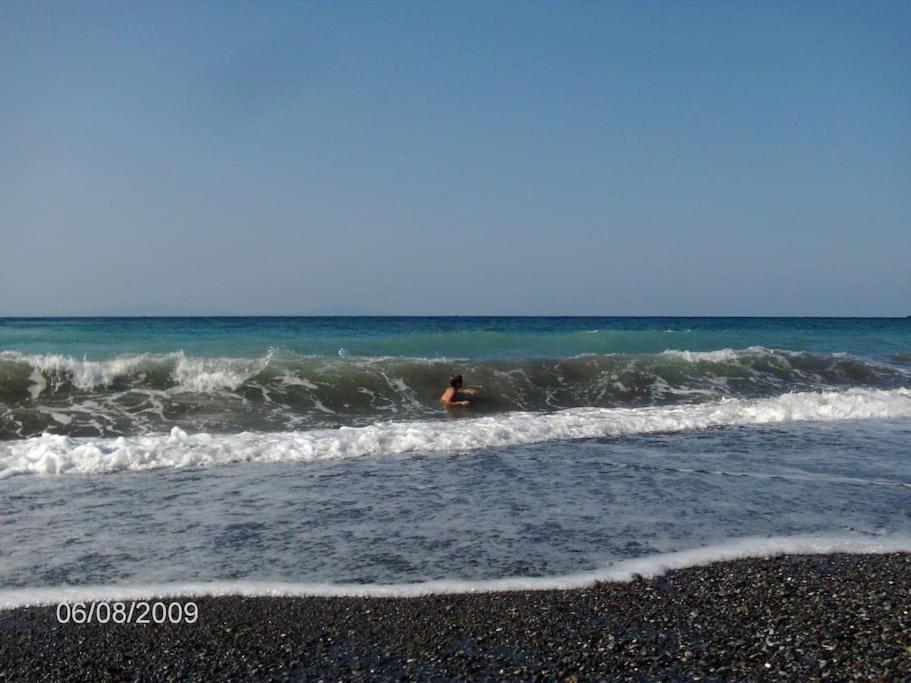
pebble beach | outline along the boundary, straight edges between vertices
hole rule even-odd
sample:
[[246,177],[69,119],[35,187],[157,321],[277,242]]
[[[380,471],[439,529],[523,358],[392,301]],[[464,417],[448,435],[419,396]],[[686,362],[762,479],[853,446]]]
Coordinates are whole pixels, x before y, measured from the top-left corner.
[[820,680],[909,680],[911,669],[911,554],[877,555],[834,554],[745,559],[677,570],[657,577],[571,590],[497,592],[400,598],[278,597],[198,597],[199,619],[195,624],[133,625],[57,624],[55,606],[27,607],[0,612],[0,680],[209,680],[213,678],[273,680]]

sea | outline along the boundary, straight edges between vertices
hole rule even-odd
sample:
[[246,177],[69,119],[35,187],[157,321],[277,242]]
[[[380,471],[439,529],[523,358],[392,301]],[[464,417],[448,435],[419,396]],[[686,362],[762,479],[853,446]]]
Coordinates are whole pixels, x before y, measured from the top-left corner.
[[[574,317],[186,317],[178,318],[0,318],[0,607],[77,599],[234,593],[406,595],[419,593],[581,585],[599,579],[622,579],[720,559],[783,552],[881,552],[911,549],[911,319]],[[446,408],[438,400],[454,371],[476,390],[468,407]]]

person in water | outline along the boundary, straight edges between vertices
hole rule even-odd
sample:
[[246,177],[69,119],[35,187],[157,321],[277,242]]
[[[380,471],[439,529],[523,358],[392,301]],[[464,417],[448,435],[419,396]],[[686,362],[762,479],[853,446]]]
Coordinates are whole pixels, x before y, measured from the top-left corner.
[[466,394],[470,396],[475,394],[475,389],[463,389],[463,378],[461,374],[453,374],[450,378],[449,385],[440,397],[441,402],[447,406],[470,406],[470,401],[460,397]]

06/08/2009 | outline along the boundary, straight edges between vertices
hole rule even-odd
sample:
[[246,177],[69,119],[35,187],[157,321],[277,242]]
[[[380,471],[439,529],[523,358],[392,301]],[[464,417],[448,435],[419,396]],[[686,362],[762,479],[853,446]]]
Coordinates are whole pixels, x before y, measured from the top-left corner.
[[181,602],[177,601],[165,602],[131,601],[123,602],[60,603],[57,607],[56,614],[58,623],[88,624],[92,623],[105,624],[146,624],[183,623],[194,624],[200,615],[196,602]]

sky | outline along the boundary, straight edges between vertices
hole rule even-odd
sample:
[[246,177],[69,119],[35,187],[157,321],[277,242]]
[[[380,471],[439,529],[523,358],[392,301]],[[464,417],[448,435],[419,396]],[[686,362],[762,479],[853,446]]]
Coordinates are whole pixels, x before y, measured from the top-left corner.
[[910,315],[911,300],[911,2],[718,2],[26,2],[3,0],[0,17],[0,315],[384,314],[447,315]]

